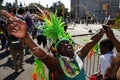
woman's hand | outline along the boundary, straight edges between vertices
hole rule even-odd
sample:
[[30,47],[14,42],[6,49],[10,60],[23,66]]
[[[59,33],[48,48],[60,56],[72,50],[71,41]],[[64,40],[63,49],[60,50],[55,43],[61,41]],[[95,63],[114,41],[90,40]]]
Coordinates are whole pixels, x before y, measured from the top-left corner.
[[8,11],[2,10],[0,12],[5,16],[8,18],[8,29],[10,33],[11,34],[16,37],[22,39],[24,39],[26,37],[27,31],[27,26],[25,22],[15,17],[14,17],[7,12]]
[[113,32],[109,26],[106,31],[104,32],[106,32],[106,36],[110,39],[113,39],[115,37]]

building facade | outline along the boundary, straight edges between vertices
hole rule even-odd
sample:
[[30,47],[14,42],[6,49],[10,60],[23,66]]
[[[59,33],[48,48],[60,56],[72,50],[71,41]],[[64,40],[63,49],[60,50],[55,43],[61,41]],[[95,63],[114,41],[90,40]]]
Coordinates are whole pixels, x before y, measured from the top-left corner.
[[[109,18],[113,18],[119,10],[119,0],[71,0],[71,12],[72,16],[75,16],[73,17],[75,21],[76,19],[78,23],[81,19],[86,19],[86,17],[91,16],[96,18],[96,21],[101,22],[103,22],[106,18],[111,17]],[[103,8],[104,5],[108,5],[108,10],[104,10],[104,6]]]

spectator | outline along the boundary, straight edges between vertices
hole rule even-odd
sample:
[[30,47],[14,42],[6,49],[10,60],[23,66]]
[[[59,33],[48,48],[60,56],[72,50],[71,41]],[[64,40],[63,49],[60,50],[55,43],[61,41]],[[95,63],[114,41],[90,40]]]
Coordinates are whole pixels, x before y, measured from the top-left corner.
[[[118,41],[114,34],[113,31],[108,27],[108,29],[106,30],[106,34],[108,38],[112,41],[116,49],[118,54],[115,59],[114,58],[110,66],[107,68],[106,73],[104,74],[104,76],[109,78],[114,78],[114,80],[115,80],[115,78],[118,78],[118,79],[116,79],[116,80],[119,80],[120,78],[118,75],[120,75],[120,73],[119,73],[120,71],[119,71],[119,67],[120,67],[120,58],[119,55],[120,55],[120,43],[119,40]],[[112,68],[110,69],[110,67]],[[112,74],[114,74],[112,75]],[[113,69],[113,70],[112,69]],[[111,70],[111,71],[110,70]],[[109,72],[110,71],[110,72]]]
[[[120,57],[118,56],[113,56],[117,54],[115,53],[114,55],[112,51],[115,46],[116,49],[118,54],[116,55],[120,55],[120,44],[119,39],[118,41],[114,34],[112,30],[111,31],[110,27],[107,27],[107,29],[105,31],[108,38],[108,39],[102,42],[101,41],[100,48],[102,50],[100,50],[103,55],[101,56],[103,60],[100,61],[104,62],[100,65],[102,66],[99,72],[93,75],[94,76],[98,77],[97,78],[101,76],[97,76],[101,74],[103,75],[100,79],[96,79],[99,80],[103,79],[106,80],[119,80],[119,79],[118,75],[120,74],[119,71],[119,66],[120,62],[119,64],[120,60],[119,62]],[[108,41],[107,42],[107,43],[104,42]],[[116,79],[117,77],[118,79]],[[110,46],[107,46],[108,45]],[[106,47],[108,48],[105,48]],[[100,73],[101,72],[103,73]]]
[[7,41],[8,36],[7,25],[7,20],[3,18],[5,17],[1,16],[0,21],[0,33],[1,45],[1,50],[6,49],[7,51],[7,47],[8,39]]
[[23,70],[25,70],[23,68],[23,64],[24,50],[24,43],[22,42],[17,38],[12,35],[11,34],[9,38],[10,42],[9,40],[10,48],[10,54],[12,55],[14,68],[16,73],[18,72],[19,68]]
[[42,34],[43,30],[42,28],[43,24],[43,21],[42,20],[38,20],[38,21],[35,26],[36,26],[37,32],[37,42],[40,46],[42,44],[44,48],[45,48],[45,47],[47,44],[47,38]]
[[65,24],[64,28],[65,32],[67,31],[68,27],[68,25],[66,21]]
[[100,54],[101,52],[100,60],[100,65],[99,63],[100,67],[101,74],[105,75],[104,74],[106,69],[110,64],[112,56],[113,57],[117,54],[113,53],[114,46],[111,40],[109,39],[105,39],[106,40],[102,40],[100,43]]
[[[11,56],[12,54],[14,68],[16,73],[18,72],[19,68],[23,71],[24,70],[23,65],[24,51],[24,42],[23,42],[19,39],[11,34],[9,36],[9,40],[10,52]],[[17,11],[16,17],[19,18],[18,21],[19,19],[24,20],[24,9],[23,8],[19,8]]]
[[120,75],[119,77],[120,73],[120,68],[119,70],[120,66],[120,53],[118,53],[117,56],[112,58],[110,66],[107,68],[105,73],[104,76],[105,79],[114,80],[120,80]]
[[32,34],[33,30],[33,21],[30,15],[30,13],[31,12],[27,11],[25,17],[25,21],[27,25],[28,29],[27,27],[29,33]]
[[24,15],[25,12],[23,8],[18,8],[17,12],[16,17],[22,20],[25,20]]

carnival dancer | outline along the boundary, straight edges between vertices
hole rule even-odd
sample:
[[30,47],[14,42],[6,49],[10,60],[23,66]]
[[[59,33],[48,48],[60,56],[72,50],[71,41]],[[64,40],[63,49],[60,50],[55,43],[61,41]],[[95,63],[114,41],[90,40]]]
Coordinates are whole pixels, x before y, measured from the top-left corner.
[[55,43],[55,45],[58,55],[59,56],[55,57],[54,56],[49,54],[37,44],[35,43],[27,32],[27,27],[25,22],[16,18],[16,17],[11,16],[9,13],[4,10],[1,10],[1,13],[7,17],[9,22],[8,24],[8,28],[11,34],[25,42],[29,48],[37,58],[43,62],[47,67],[49,70],[53,72],[54,76],[54,80],[86,80],[85,78],[85,76],[86,78],[83,64],[83,60],[87,55],[92,48],[102,37],[104,33],[104,30],[102,29],[96,34],[92,37],[91,36],[91,41],[89,42],[80,50],[78,52],[74,51],[73,46],[71,43],[70,37],[69,35],[65,33],[64,28],[64,23],[62,22],[62,18],[55,17],[57,16],[55,15],[50,15],[50,20],[45,17],[44,18],[45,24],[43,32],[44,35],[48,37],[46,38],[51,38],[53,39],[53,43]]

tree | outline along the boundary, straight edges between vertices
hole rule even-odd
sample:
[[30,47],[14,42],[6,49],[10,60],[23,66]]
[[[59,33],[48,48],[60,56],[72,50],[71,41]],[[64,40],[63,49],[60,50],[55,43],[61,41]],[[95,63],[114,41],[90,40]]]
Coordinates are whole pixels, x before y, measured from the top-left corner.
[[0,0],[0,7],[2,5],[3,1],[4,0]]
[[3,0],[0,0],[0,10],[3,9],[2,2],[3,4]]
[[115,28],[120,29],[120,9],[117,13],[116,15],[115,13],[115,21],[113,25],[112,23],[112,27]]
[[[55,3],[54,2],[50,9],[52,12],[57,14],[58,17],[63,17],[63,18],[65,21],[68,16],[69,16],[68,9],[65,8],[64,4],[59,1]],[[56,13],[56,12],[57,12],[58,13]]]

